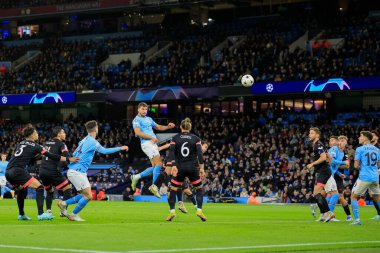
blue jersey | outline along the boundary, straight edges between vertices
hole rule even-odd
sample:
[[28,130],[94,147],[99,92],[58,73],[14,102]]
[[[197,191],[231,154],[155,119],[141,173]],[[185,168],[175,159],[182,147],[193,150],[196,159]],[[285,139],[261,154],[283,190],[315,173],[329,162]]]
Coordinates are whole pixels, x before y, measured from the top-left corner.
[[344,152],[339,149],[338,146],[334,146],[330,148],[328,152],[332,157],[332,162],[330,165],[330,169],[332,173],[332,177],[337,172],[340,166],[341,165],[346,163],[343,160],[344,156]]
[[109,154],[121,151],[121,148],[117,147],[118,148],[106,148],[102,147],[100,143],[91,136],[89,135],[80,141],[78,146],[74,152],[72,157],[78,157],[79,155],[79,161],[76,163],[71,163],[68,165],[69,169],[72,169],[82,173],[86,173],[88,169],[91,164],[95,154],[95,152],[98,152],[104,154]]
[[370,144],[366,144],[366,145],[360,147],[356,149],[355,156],[355,160],[360,162],[360,166],[359,179],[364,181],[371,182],[378,182],[379,180],[378,169],[378,163],[380,160],[380,150],[376,147]]
[[10,162],[6,161],[4,162],[0,161],[0,167],[1,173],[0,171],[0,176],[5,176],[5,172],[8,164]]
[[[136,128],[140,128],[141,132],[148,135],[152,136],[155,138],[157,137],[153,131],[153,127],[157,126],[156,122],[154,122],[152,118],[145,116],[147,117],[144,117],[136,116],[133,121],[132,124],[134,129]],[[147,141],[150,141],[150,139],[140,138],[142,144],[143,143]]]

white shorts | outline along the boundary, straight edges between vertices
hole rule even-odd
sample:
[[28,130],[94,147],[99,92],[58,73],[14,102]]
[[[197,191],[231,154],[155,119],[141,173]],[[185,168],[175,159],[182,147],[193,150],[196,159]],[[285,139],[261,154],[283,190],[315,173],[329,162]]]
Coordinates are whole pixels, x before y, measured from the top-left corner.
[[83,173],[70,169],[69,169],[67,173],[67,176],[71,183],[73,184],[77,191],[83,190],[83,189],[91,187],[87,177],[87,174]]
[[326,193],[331,193],[329,192],[337,191],[337,185],[335,180],[333,176],[331,176],[328,181],[327,181],[325,186],[324,188]]
[[4,176],[0,176],[0,186],[2,187],[6,186],[7,180],[6,182],[6,177]]
[[368,190],[370,194],[380,195],[380,193],[379,182],[371,182],[363,181],[359,179],[357,179],[352,190],[353,193],[357,195],[365,195],[363,194]]
[[158,151],[158,146],[150,141],[147,141],[143,143],[142,142],[141,147],[142,149],[145,154],[151,159],[156,156],[160,156],[159,149]]

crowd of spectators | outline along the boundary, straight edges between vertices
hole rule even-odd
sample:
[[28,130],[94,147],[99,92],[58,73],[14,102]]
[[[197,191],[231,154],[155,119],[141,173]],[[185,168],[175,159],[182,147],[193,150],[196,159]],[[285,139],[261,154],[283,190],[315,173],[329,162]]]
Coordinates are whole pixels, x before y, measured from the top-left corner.
[[23,0],[3,0],[1,1],[0,2],[0,9],[20,8],[31,7],[40,6],[53,5],[64,4],[68,4],[82,2],[87,2],[90,0],[27,0],[29,1]]
[[[308,130],[310,126],[319,126],[322,131],[322,140],[328,148],[328,137],[332,135],[348,135],[348,146],[346,151],[350,160],[350,170],[345,171],[346,178],[344,182],[346,187],[345,196],[349,197],[350,190],[355,182],[359,172],[353,169],[354,151],[358,144],[358,137],[361,130],[378,130],[379,111],[357,113],[366,121],[356,125],[347,120],[346,124],[342,126],[337,126],[331,123],[337,117],[322,111],[316,112],[308,120],[304,119],[304,114],[270,109],[265,112],[248,115],[241,115],[226,117],[196,116],[193,120],[194,132],[211,145],[204,155],[205,159],[206,178],[203,183],[205,195],[216,200],[225,197],[247,197],[254,193],[258,196],[272,198],[285,203],[307,203],[312,192],[314,180],[314,169],[308,170],[305,166],[310,163],[310,144],[308,140]],[[111,169],[100,171],[94,174],[90,171],[89,177],[92,187],[97,190],[108,189],[123,184],[125,199],[131,200],[133,194],[130,189],[130,175],[140,172],[150,163],[146,160],[142,163],[136,162],[137,156],[132,150],[126,154],[122,153],[107,156],[96,154],[94,162],[112,164]],[[131,128],[125,123],[114,122],[110,123],[100,122],[100,129],[99,142],[106,147],[126,145],[134,146],[133,142],[139,141],[133,136]],[[22,139],[20,132],[22,125],[10,122],[1,121],[0,126],[2,130],[0,137],[0,149],[9,155],[13,152],[18,141]],[[72,119],[64,123],[64,128],[67,133],[67,138],[66,142],[71,152],[75,150],[77,143],[86,135],[82,120]],[[56,124],[48,123],[41,123],[36,125],[40,135],[40,143],[44,143],[49,135],[49,130]],[[139,183],[140,194],[149,194],[148,188],[152,179],[143,179]],[[160,192],[167,193],[167,185],[164,185]],[[140,153],[140,158],[145,156]]]

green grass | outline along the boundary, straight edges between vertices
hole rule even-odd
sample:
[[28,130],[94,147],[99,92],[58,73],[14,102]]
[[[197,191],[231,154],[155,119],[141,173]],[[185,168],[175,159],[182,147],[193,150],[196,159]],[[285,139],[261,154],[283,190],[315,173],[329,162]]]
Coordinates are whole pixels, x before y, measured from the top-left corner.
[[[370,220],[376,210],[372,207],[362,207],[360,210],[363,226],[351,226],[345,221],[334,223],[316,223],[311,215],[309,206],[293,205],[260,205],[220,204],[205,204],[204,211],[208,218],[208,222],[201,222],[188,202],[189,214],[183,214],[177,211],[177,217],[171,222],[164,221],[169,211],[166,203],[101,202],[92,202],[82,211],[81,216],[86,222],[71,222],[64,218],[56,217],[55,221],[37,221],[35,201],[26,201],[26,213],[34,220],[30,221],[17,221],[17,206],[15,200],[1,200],[0,205],[0,252],[12,253],[17,252],[52,252],[51,248],[85,250],[87,251],[68,251],[58,250],[54,252],[86,252],[95,251],[118,252],[160,250],[165,253],[167,249],[219,248],[247,246],[268,246],[268,248],[261,248],[211,249],[193,252],[342,252],[380,252],[380,221]],[[289,247],[272,245],[316,243],[328,243],[330,242],[352,242],[348,244],[336,244]],[[45,249],[34,249],[4,248],[8,245],[34,247],[41,247]],[[337,218],[343,220],[345,216],[341,207],[336,207]],[[56,215],[58,211],[55,205],[53,211]],[[174,252],[187,252],[186,249]],[[366,243],[362,241],[376,241]]]

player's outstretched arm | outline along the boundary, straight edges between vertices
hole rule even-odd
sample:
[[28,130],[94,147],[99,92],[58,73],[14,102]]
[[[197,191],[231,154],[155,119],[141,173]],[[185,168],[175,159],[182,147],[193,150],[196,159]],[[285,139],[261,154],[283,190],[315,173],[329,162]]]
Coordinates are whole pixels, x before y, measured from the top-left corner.
[[97,153],[98,152],[102,154],[106,154],[104,155],[115,153],[123,150],[128,151],[128,146],[124,146],[112,148],[105,148],[102,146],[101,146],[97,149]]
[[157,124],[153,127],[155,130],[161,131],[165,131],[171,129],[172,129],[176,126],[175,125],[174,123],[170,123],[166,126],[165,126]]
[[169,148],[170,147],[170,143],[168,143],[164,145],[158,147],[158,151],[164,150]]
[[67,162],[71,162],[75,163],[79,161],[79,157],[67,157],[56,154],[51,153],[46,150],[44,150],[40,153],[43,155],[55,161]]

